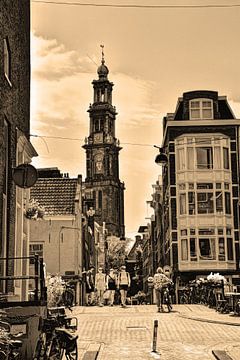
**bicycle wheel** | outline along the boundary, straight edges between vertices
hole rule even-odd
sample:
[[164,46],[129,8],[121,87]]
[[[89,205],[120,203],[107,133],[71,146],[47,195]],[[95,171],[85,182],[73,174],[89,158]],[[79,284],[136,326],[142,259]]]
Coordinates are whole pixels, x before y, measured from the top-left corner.
[[71,307],[73,306],[74,296],[72,292],[73,291],[68,290],[64,290],[66,291],[63,294],[63,301],[65,306],[67,307]]
[[71,343],[65,351],[65,355],[67,360],[78,360],[78,356],[77,341],[75,340],[71,342]]
[[42,334],[41,339],[38,340],[35,351],[34,355],[33,360],[45,360],[46,358],[46,334]]
[[49,347],[47,351],[48,356],[47,359],[52,360],[61,360],[63,357],[64,352],[64,348],[62,347],[60,342],[58,338],[56,337],[55,336],[51,342],[50,341]]

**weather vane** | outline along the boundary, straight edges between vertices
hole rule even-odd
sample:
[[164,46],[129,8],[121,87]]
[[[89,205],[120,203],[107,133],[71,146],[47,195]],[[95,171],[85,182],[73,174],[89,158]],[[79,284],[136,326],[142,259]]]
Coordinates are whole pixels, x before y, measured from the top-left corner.
[[104,45],[100,45],[100,46],[102,49],[102,63],[103,65],[105,61],[104,58]]

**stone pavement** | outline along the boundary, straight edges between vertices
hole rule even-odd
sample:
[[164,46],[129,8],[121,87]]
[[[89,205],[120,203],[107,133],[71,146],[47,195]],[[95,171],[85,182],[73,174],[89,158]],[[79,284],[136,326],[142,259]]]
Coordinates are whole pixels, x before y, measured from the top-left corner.
[[[209,360],[213,359],[212,350],[224,350],[231,356],[232,360],[240,360],[240,317],[235,317],[228,314],[219,314],[214,310],[201,305],[174,305],[174,311],[170,313],[156,313],[156,305],[141,305],[137,306],[130,306],[125,309],[118,307],[75,307],[72,315],[78,317],[79,325],[78,333],[79,337],[78,343],[79,355],[79,360],[121,360],[125,359],[138,360],[158,359],[165,360]],[[154,320],[158,320],[158,330],[157,349],[158,353],[151,353],[152,347],[153,326]],[[98,356],[94,355],[98,349]]]

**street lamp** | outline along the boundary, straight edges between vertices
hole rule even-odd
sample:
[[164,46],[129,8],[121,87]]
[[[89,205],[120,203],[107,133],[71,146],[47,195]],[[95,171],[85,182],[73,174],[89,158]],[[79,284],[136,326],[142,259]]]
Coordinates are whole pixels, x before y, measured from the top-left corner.
[[164,165],[168,162],[168,158],[163,147],[160,147],[155,145],[153,146],[159,149],[159,153],[156,157],[155,159],[155,163],[159,165]]

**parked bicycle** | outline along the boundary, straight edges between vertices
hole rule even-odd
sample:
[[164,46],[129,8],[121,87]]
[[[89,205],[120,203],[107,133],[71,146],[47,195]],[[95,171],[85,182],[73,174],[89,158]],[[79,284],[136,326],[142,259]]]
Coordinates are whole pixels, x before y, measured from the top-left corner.
[[20,336],[23,334],[21,333],[20,333],[16,335],[12,335],[11,332],[11,326],[8,322],[4,321],[0,321],[0,360],[20,360],[21,358],[20,350],[22,346],[22,341],[16,339]]
[[75,294],[75,292],[73,286],[70,284],[66,283],[65,286],[65,288],[61,296],[61,297],[58,302],[58,306],[62,306],[62,305],[69,309],[71,311],[74,304]]
[[[70,332],[77,329],[77,319],[62,314],[58,314],[44,319],[40,323],[40,330],[41,330],[35,351],[34,360],[62,360],[65,354],[65,359],[70,360],[78,360],[77,341],[78,336]],[[74,324],[71,322],[74,321]]]

